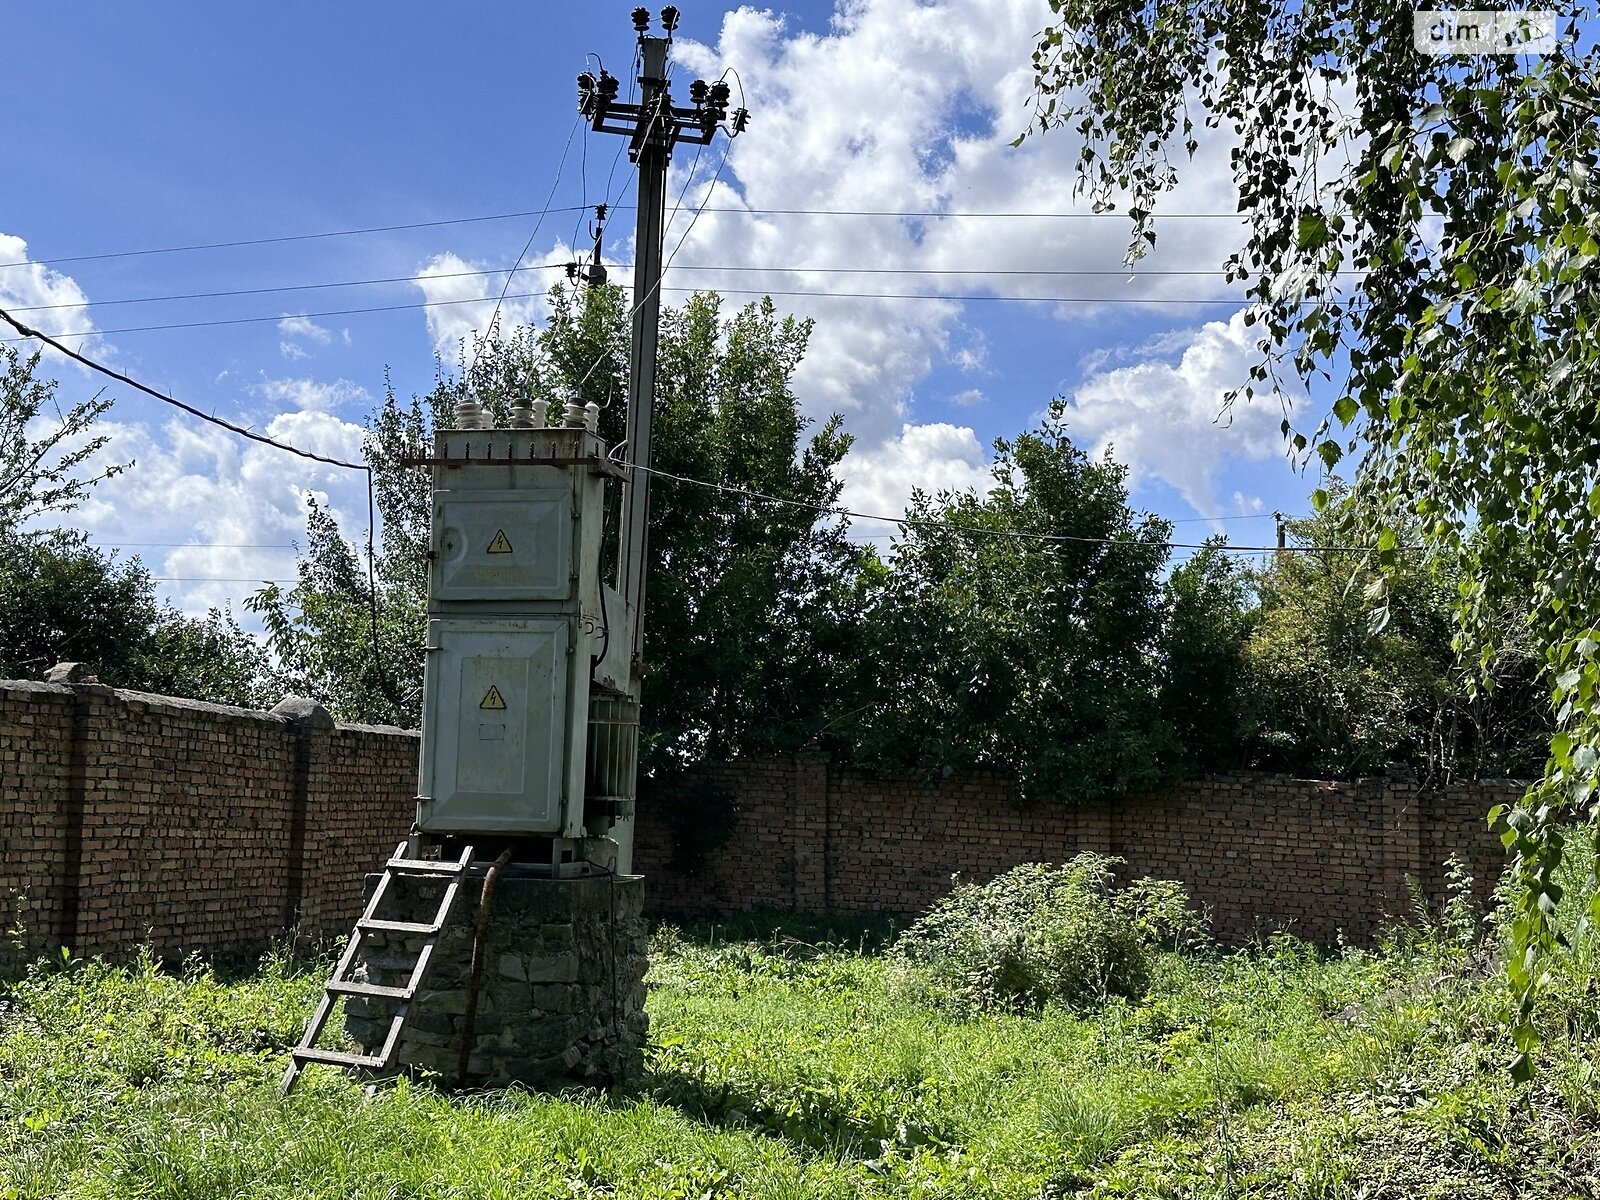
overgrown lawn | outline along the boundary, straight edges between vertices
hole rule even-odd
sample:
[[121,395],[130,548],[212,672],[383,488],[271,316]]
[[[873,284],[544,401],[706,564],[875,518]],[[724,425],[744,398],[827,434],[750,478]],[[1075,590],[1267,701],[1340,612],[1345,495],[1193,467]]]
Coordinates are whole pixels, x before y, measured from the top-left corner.
[[371,1088],[325,1068],[311,1068],[287,1103],[275,1094],[287,1052],[320,990],[327,966],[273,955],[247,976],[226,980],[197,962],[180,972],[68,962],[37,963],[0,1001],[0,1197],[372,1197],[840,1197],[1509,1197],[1600,1196],[1600,1023],[1592,939],[1582,940],[1540,1015],[1547,1040],[1533,1085],[1512,1085],[1501,1021],[1503,986],[1488,954],[1443,925],[1380,951],[1324,954],[1286,937],[1243,951],[1158,955],[1149,992],[1141,1001],[1112,999],[1099,1012],[969,1016],[906,999],[868,938],[834,942],[749,929],[656,934],[650,1010],[654,1045],[648,1079],[629,1094],[575,1093],[557,1098],[508,1091],[464,1097],[405,1081]]

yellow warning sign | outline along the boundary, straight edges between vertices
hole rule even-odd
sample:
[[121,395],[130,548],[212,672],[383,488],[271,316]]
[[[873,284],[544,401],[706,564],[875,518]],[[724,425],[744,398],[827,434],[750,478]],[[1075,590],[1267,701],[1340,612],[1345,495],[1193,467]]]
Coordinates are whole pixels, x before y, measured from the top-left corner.
[[513,549],[503,530],[497,530],[487,549],[487,554],[512,554]]
[[480,703],[480,708],[488,710],[503,710],[507,708],[506,702],[496,686],[491,685]]

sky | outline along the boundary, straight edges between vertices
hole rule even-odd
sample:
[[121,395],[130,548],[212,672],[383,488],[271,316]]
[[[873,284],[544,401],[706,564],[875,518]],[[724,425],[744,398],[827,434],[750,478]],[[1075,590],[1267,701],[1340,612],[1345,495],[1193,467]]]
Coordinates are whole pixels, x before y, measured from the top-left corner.
[[[401,397],[427,392],[506,289],[502,320],[539,323],[555,268],[588,247],[586,205],[632,203],[635,179],[618,137],[589,132],[576,115],[575,75],[599,62],[627,84],[634,40],[628,4],[370,3],[187,6],[80,1],[8,5],[0,102],[12,120],[0,164],[0,306],[122,372],[208,412],[331,457],[360,459],[362,422],[390,384]],[[807,416],[841,413],[857,444],[842,466],[848,508],[898,515],[911,489],[984,487],[994,441],[1034,426],[1053,397],[1064,396],[1073,440],[1127,464],[1134,506],[1175,520],[1178,542],[1224,532],[1239,545],[1271,542],[1273,509],[1302,514],[1315,482],[1286,458],[1276,397],[1223,411],[1223,393],[1243,383],[1256,352],[1221,264],[1243,239],[1224,141],[1207,139],[1159,211],[1157,247],[1132,269],[1123,264],[1127,219],[1093,214],[1073,189],[1080,142],[1066,129],[1011,144],[1029,123],[1031,45],[1050,15],[1045,0],[809,0],[759,9],[689,1],[672,47],[675,81],[735,72],[752,120],[738,141],[676,152],[669,184],[665,304],[713,287],[734,305],[770,292],[779,308],[817,322],[794,388]],[[65,519],[99,545],[145,562],[162,596],[191,614],[228,606],[251,628],[240,602],[267,580],[291,581],[309,497],[331,505],[352,537],[366,529],[361,475],[291,457],[192,419],[52,354],[40,365],[67,404],[106,390],[111,459],[135,463]],[[618,212],[607,233],[607,261],[632,262],[631,211]],[[886,545],[889,525],[858,521],[857,535]]]

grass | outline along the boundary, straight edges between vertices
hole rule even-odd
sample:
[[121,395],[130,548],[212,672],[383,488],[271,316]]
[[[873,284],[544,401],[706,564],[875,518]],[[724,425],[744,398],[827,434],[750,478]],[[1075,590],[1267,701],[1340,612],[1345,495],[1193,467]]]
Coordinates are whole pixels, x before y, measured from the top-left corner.
[[372,1088],[315,1067],[287,1103],[274,1092],[286,1053],[320,989],[327,965],[274,954],[249,974],[225,978],[197,961],[174,973],[155,964],[37,963],[0,996],[0,1197],[355,1197],[390,1200],[413,1197],[840,1197],[1255,1197],[1270,1198],[1600,1196],[1600,1029],[1593,938],[1581,939],[1539,1014],[1547,1041],[1532,1085],[1510,1083],[1497,972],[1443,923],[1378,950],[1324,954],[1286,937],[1238,953],[1159,957],[1150,994],[1083,1017],[1063,1010],[966,1018],[904,1000],[889,984],[882,926],[858,924],[831,941],[829,930],[756,920],[733,928],[657,932],[654,947],[651,1074],[636,1091],[547,1097],[514,1091],[457,1097],[418,1083]]

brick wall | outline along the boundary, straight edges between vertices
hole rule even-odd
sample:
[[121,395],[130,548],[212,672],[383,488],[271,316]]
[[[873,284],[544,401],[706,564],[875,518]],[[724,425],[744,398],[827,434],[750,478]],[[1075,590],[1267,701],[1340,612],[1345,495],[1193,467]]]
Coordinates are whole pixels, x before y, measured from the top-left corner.
[[1165,795],[1133,797],[1079,809],[1020,809],[1009,803],[1005,778],[979,776],[927,784],[834,769],[804,753],[791,763],[742,764],[703,771],[693,786],[733,787],[740,807],[730,838],[707,869],[687,879],[668,872],[671,837],[642,805],[635,868],[648,875],[648,901],[655,912],[688,916],[728,913],[759,906],[810,912],[919,912],[949,889],[952,875],[982,882],[1023,861],[1061,862],[1084,850],[1125,857],[1126,875],[1179,879],[1210,912],[1217,935],[1236,942],[1270,929],[1287,929],[1316,942],[1371,939],[1385,920],[1409,913],[1408,875],[1437,897],[1443,885],[1443,863],[1453,852],[1465,859],[1485,900],[1503,866],[1503,848],[1483,819],[1492,804],[1520,796],[1520,785],[1458,784],[1441,793],[1421,793],[1410,781],[1381,779],[1341,783],[1244,774],[1190,782]]
[[8,927],[20,918],[29,953],[68,944],[76,953],[119,955],[147,943],[165,955],[257,950],[295,923],[313,937],[347,932],[361,906],[361,880],[406,833],[412,817],[417,735],[366,727],[308,728],[277,715],[93,686],[0,682],[0,910]]
[[[793,758],[723,764],[699,770],[684,788],[720,791],[738,806],[728,841],[696,875],[673,872],[671,834],[657,804],[641,803],[635,855],[652,912],[682,916],[764,907],[805,912],[919,911],[947,890],[953,873],[980,881],[1024,861],[1063,861],[1082,849],[1121,855],[1131,874],[1180,879],[1211,910],[1218,933],[1230,939],[1284,926],[1314,940],[1368,939],[1387,916],[1406,912],[1408,875],[1438,895],[1449,854],[1465,856],[1485,895],[1499,873],[1503,850],[1482,819],[1490,805],[1520,794],[1516,785],[1461,784],[1428,793],[1401,779],[1334,783],[1243,775],[1196,781],[1172,792],[1068,811],[1012,807],[1003,778],[977,776],[924,784],[833,768],[820,753],[803,752]],[[314,728],[276,715],[89,686],[0,681],[0,925],[20,911],[32,952],[69,944],[77,953],[124,954],[147,942],[165,956],[258,949],[294,923],[312,937],[346,933],[362,905],[362,880],[407,833],[413,814],[418,735],[374,727]]]

